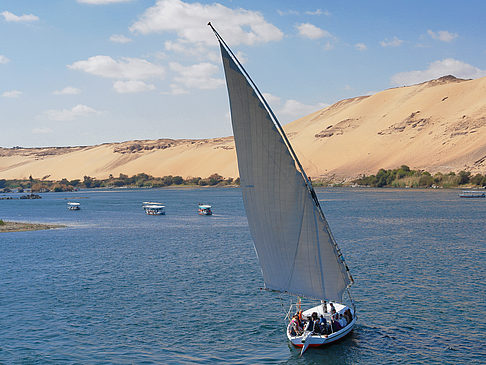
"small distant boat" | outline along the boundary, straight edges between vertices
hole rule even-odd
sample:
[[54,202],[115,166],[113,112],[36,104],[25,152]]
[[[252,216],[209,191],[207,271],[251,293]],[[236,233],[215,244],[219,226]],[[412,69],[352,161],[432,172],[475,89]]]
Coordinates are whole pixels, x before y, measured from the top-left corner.
[[144,208],[146,214],[149,215],[165,215],[165,206],[160,203],[154,202],[143,202],[143,210]]
[[485,192],[475,191],[462,191],[459,195],[460,198],[484,198],[486,197],[486,193]]
[[211,205],[207,205],[199,204],[198,214],[201,215],[212,215]]
[[67,204],[67,208],[70,210],[80,210],[80,203],[76,202],[68,202]]

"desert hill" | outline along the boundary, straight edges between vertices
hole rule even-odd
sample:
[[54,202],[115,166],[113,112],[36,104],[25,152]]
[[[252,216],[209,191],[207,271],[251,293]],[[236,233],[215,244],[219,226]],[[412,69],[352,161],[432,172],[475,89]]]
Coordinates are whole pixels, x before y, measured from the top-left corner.
[[[422,169],[432,172],[444,172],[464,170],[486,174],[486,78],[471,80],[458,79],[452,76],[445,76],[438,79],[407,87],[388,89],[370,96],[363,96],[344,100],[288,124],[285,129],[308,175],[315,178],[333,176],[340,179],[353,178],[361,174],[375,173],[379,168],[396,168],[404,163],[414,169]],[[233,137],[220,138],[199,140],[176,140],[168,139],[133,141],[92,146],[37,148],[0,148],[0,178],[7,179],[32,177],[55,179],[82,179],[85,175],[98,178],[107,178],[110,174],[117,176],[122,173],[130,176],[142,172],[155,176],[173,175],[206,177],[216,172],[226,177],[238,177]]]

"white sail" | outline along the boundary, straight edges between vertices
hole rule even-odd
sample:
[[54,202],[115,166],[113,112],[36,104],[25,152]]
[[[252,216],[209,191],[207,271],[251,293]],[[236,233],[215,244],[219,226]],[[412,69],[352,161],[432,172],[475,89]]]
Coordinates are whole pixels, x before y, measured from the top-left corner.
[[342,299],[343,293],[352,281],[345,264],[333,239],[312,188],[304,175],[296,167],[296,163],[283,137],[283,130],[280,132],[262,101],[264,101],[259,92],[252,87],[240,68],[227,51],[219,37],[229,96],[233,130],[236,146],[242,193],[250,229],[262,270],[266,288],[308,297],[338,301]]

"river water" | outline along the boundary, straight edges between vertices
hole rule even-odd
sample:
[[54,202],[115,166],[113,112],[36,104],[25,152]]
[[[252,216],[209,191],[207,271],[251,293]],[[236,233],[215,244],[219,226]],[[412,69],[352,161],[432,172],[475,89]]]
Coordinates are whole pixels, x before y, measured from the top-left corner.
[[[285,337],[284,313],[292,298],[259,289],[263,283],[250,235],[239,189],[155,189],[88,191],[44,194],[41,200],[0,200],[0,219],[65,224],[66,228],[45,231],[0,233],[0,364],[90,364],[94,363],[141,364],[168,363],[297,364],[486,363],[486,199],[459,199],[457,190],[318,189],[318,195],[332,230],[345,256],[355,281],[352,291],[357,307],[358,323],[351,335],[342,341],[324,348],[308,350],[302,358]],[[141,206],[143,201],[160,201],[167,206],[165,216],[146,216]],[[213,204],[214,216],[197,216],[198,202]],[[69,200],[81,202],[81,211],[68,211],[65,204]]]

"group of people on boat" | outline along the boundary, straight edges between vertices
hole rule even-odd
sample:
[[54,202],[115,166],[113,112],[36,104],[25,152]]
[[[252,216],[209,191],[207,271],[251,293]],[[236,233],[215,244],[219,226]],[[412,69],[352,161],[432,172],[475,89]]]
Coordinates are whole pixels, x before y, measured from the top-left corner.
[[[350,310],[348,307],[343,313],[337,313],[332,303],[330,303],[330,322],[321,314],[319,318],[317,312],[313,312],[311,316],[309,316],[305,319],[302,315],[302,310],[300,310],[295,314],[294,314],[290,323],[289,329],[291,336],[299,336],[305,333],[309,333],[319,335],[328,335],[338,331],[346,327],[354,319]],[[325,305],[323,305],[324,313],[327,313],[327,309]]]

